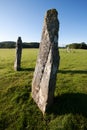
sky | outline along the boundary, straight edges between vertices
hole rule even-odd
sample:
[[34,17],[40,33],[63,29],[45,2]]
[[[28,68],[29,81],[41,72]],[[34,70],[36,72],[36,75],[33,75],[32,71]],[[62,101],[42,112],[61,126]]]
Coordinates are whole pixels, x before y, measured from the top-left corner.
[[60,23],[59,32],[58,31],[59,35],[58,42],[59,46],[64,46],[71,43],[79,43],[83,42],[87,43],[87,0],[0,0],[0,41],[17,41],[18,36],[21,36],[23,42],[40,42],[41,40],[42,31],[43,25],[44,17],[47,11],[48,10],[54,8],[58,11],[58,18]]

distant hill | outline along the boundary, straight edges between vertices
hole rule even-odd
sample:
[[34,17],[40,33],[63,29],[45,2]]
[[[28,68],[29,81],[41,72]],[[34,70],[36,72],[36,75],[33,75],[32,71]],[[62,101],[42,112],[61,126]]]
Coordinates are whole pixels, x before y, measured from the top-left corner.
[[72,43],[65,46],[73,49],[87,49],[87,44],[84,42],[80,42],[82,43]]
[[[0,48],[15,48],[16,44],[16,42],[12,41],[2,41],[4,42],[0,42]],[[26,43],[28,42],[23,42],[22,47],[25,48],[39,48],[39,43],[38,42],[34,42]]]
[[23,44],[23,48],[39,48],[39,43],[37,42],[32,42],[28,43],[24,42]]
[[4,42],[0,42],[0,48],[15,48],[15,46],[16,42],[12,41],[2,41]]

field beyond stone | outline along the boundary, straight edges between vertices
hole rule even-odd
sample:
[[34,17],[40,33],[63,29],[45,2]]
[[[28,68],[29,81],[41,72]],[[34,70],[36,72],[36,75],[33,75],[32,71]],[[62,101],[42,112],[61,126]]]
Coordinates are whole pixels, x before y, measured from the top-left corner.
[[42,114],[35,103],[34,102],[31,96],[31,87],[34,70],[38,53],[38,49],[24,49],[22,50],[21,71],[16,72],[15,70],[14,72],[15,49],[0,49],[0,130],[87,130],[87,50],[72,50],[70,53],[66,52],[66,49],[61,49],[59,50],[60,54],[60,63],[59,70],[57,76],[55,92],[54,104],[52,106],[44,116]]

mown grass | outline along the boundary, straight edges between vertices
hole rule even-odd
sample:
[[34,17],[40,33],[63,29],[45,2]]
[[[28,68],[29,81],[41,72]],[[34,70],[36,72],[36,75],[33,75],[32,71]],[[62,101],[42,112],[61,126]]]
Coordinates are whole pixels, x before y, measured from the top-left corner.
[[57,81],[56,85],[54,103],[44,116],[42,114],[35,103],[34,102],[31,96],[31,87],[34,69],[35,67],[38,51],[38,49],[23,49],[22,56],[21,71],[15,72],[13,67],[14,65],[15,54],[15,50],[13,49],[0,49],[0,130],[87,130],[87,51],[85,50],[73,50],[69,53],[67,53],[65,49],[60,49],[60,65],[57,77]]

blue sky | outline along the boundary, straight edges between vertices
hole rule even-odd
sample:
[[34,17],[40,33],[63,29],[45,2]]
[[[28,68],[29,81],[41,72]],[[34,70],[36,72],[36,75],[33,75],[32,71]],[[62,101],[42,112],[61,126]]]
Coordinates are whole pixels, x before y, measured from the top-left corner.
[[58,43],[59,41],[59,46],[64,46],[67,44],[75,42],[79,43],[80,42],[86,42],[87,44],[87,0],[0,0],[0,41],[16,41],[19,35],[20,37],[21,35],[23,43],[24,42],[40,42],[41,38],[42,31],[44,18],[45,14],[47,10],[52,8],[56,8],[58,12],[58,18],[60,22],[59,36]]

